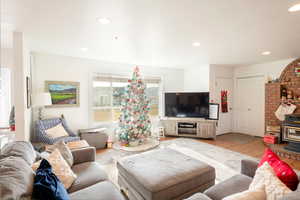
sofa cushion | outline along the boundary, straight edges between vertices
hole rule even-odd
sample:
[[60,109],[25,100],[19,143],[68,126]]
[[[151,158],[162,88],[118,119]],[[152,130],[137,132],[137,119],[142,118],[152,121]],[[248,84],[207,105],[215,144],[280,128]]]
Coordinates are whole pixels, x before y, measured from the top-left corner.
[[112,183],[107,181],[103,181],[103,182],[98,183],[86,188],[70,194],[70,199],[73,200],[81,200],[85,199],[92,200],[125,200],[125,199],[121,193]]
[[1,154],[0,158],[8,157],[11,156],[20,157],[24,159],[27,163],[27,164],[31,166],[35,161],[36,159],[36,153],[31,143],[23,141],[17,141],[6,144],[1,150]]
[[[70,188],[70,187],[76,179],[77,177],[72,170],[68,164],[62,156],[58,149],[56,149],[45,159],[51,164],[53,171],[53,172],[59,179],[63,184],[66,189]],[[39,162],[34,163],[32,167],[32,168],[35,172],[39,166],[41,161],[37,161]]]
[[34,173],[30,166],[25,162],[25,160],[19,157],[7,157],[0,160],[0,199],[20,199],[20,197],[29,196],[31,195],[33,187],[34,177]]
[[231,178],[219,183],[212,187],[206,190],[204,193],[205,194],[209,197],[214,200],[222,200],[223,198],[228,196],[232,194],[238,193],[243,191],[248,190],[250,183],[251,185],[252,180],[253,179],[249,177],[244,175],[239,174],[232,177]]
[[78,165],[73,165],[72,169],[73,171],[77,176],[77,178],[69,189],[68,192],[71,193],[84,188],[88,187],[101,181],[107,180],[108,178],[106,172],[102,169],[98,163],[94,162],[84,162],[86,163],[76,164]]
[[66,161],[71,168],[74,162],[73,156],[71,151],[69,147],[68,147],[64,141],[60,141],[58,142],[54,145],[60,152],[63,157]]
[[184,200],[211,200],[209,197],[202,193],[197,193],[192,196]]

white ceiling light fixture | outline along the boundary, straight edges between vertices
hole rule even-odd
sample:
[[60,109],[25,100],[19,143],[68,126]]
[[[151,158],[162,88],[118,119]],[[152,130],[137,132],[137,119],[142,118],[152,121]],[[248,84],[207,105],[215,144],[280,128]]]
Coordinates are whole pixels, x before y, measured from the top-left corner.
[[88,48],[81,48],[81,51],[85,52],[88,51]]
[[287,10],[290,12],[295,12],[300,11],[300,3],[296,4],[292,6]]
[[269,55],[272,53],[269,51],[265,51],[261,53],[263,54],[261,55],[266,55],[264,56]]
[[111,23],[111,21],[107,18],[97,18],[97,21],[101,24],[106,25]]
[[198,42],[193,42],[192,45],[196,47],[200,46],[200,43]]

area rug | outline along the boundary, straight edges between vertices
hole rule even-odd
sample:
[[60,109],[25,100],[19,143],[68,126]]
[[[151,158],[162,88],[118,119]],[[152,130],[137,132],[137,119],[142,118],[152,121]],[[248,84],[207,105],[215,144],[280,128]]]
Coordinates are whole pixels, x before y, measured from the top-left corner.
[[[240,173],[241,165],[241,160],[244,159],[256,160],[258,159],[249,156],[219,147],[205,143],[203,143],[193,139],[181,138],[176,139],[163,141],[156,148],[170,148],[177,151],[206,163],[212,166],[216,169],[216,183],[227,179],[236,174]],[[103,169],[107,172],[110,180],[118,187],[117,178],[118,173],[116,165],[117,160],[126,156],[137,154],[137,152],[131,152],[113,149],[109,149],[109,150],[103,153],[97,155],[96,159],[98,163],[102,165]]]

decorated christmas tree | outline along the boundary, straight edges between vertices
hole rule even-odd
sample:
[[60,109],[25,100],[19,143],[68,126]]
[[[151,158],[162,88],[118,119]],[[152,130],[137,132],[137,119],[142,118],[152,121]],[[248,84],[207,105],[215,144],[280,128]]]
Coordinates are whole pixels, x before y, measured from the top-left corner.
[[125,91],[122,97],[121,106],[121,113],[119,121],[119,126],[120,128],[119,133],[119,137],[121,144],[128,146],[133,146],[133,144],[137,145],[142,143],[150,134],[151,130],[151,124],[150,119],[148,114],[150,109],[150,102],[147,97],[145,93],[146,86],[143,81],[140,74],[138,66],[134,70],[133,75],[131,80],[128,80],[129,84],[125,89]]

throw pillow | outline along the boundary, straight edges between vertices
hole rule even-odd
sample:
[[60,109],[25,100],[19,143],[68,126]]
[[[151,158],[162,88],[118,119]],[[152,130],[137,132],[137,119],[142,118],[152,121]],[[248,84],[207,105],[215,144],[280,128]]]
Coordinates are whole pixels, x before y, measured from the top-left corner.
[[[73,183],[77,177],[72,170],[68,164],[64,159],[60,153],[61,152],[57,149],[55,149],[49,156],[46,160],[49,162],[52,167],[53,171],[53,172],[59,179],[63,184],[66,189],[68,189]],[[41,161],[34,163],[32,167],[32,168],[35,172],[39,166]]]
[[264,164],[257,169],[254,177],[252,182],[249,187],[249,190],[255,190],[263,188],[266,194],[266,200],[276,200],[281,198],[285,195],[291,192],[292,192],[285,184],[281,182],[279,178],[276,175],[273,169],[269,164],[270,163],[266,162]]
[[46,130],[45,131],[46,133],[49,137],[54,139],[55,138],[63,137],[68,136],[69,136],[65,129],[60,122],[59,124],[53,127]]
[[72,167],[74,161],[72,153],[68,146],[66,145],[64,141],[59,141],[59,142],[55,144],[55,146],[60,152],[64,159],[66,160],[70,167]]
[[30,166],[36,161],[36,153],[31,143],[30,142],[20,141],[16,141],[6,144],[1,150],[0,160],[2,158],[3,158],[11,156],[23,158]]
[[266,149],[264,154],[259,164],[259,166],[261,166],[266,162],[268,162],[273,169],[278,178],[287,186],[292,190],[296,190],[299,183],[298,176],[290,166],[279,158],[276,154],[269,149]]
[[11,156],[12,157],[7,157],[0,160],[0,199],[20,199],[24,197],[30,196],[32,192],[32,188],[34,180],[34,173],[30,166],[30,165],[27,164],[25,160],[19,157],[15,157]]
[[34,184],[32,196],[35,199],[43,199],[48,200],[46,199],[53,200],[51,199],[60,200],[69,200],[69,196],[66,190],[63,185],[52,171],[52,167],[51,166],[47,160],[43,159],[38,169],[37,170],[36,175],[34,179]]

